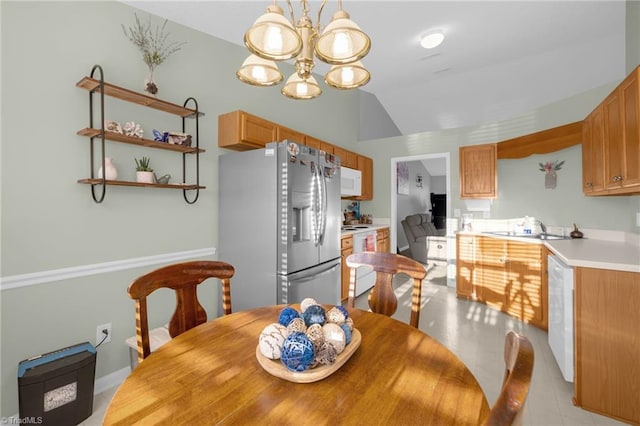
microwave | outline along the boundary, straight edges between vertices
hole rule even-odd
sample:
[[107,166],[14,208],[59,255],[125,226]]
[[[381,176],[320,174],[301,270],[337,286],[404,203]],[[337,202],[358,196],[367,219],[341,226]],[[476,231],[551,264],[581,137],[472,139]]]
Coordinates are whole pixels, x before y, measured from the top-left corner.
[[361,171],[345,167],[341,167],[341,196],[346,197],[361,196]]

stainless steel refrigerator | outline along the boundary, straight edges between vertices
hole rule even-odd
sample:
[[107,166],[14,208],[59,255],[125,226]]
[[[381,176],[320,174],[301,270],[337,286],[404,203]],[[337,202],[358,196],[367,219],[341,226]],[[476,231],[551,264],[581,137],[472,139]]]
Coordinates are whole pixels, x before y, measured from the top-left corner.
[[234,265],[235,274],[231,281],[232,307],[234,311],[283,303],[298,303],[306,297],[313,297],[320,303],[339,305],[341,280],[340,251],[340,230],[341,224],[339,159],[322,151],[288,141],[267,144],[265,149],[219,155],[218,180],[219,188],[218,259]]

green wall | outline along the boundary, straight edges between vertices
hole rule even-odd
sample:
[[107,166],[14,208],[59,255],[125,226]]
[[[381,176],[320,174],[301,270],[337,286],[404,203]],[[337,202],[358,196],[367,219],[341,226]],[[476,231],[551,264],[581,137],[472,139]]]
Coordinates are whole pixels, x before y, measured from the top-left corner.
[[[120,187],[108,187],[105,201],[98,205],[92,200],[89,187],[75,182],[89,176],[89,139],[75,135],[77,130],[88,127],[88,92],[74,86],[96,64],[102,65],[106,81],[141,92],[148,71],[135,47],[125,38],[120,24],[132,25],[136,10],[119,2],[0,2],[2,25],[2,148],[1,171],[2,222],[1,363],[2,402],[0,417],[18,413],[16,372],[19,360],[84,341],[94,342],[97,325],[111,322],[114,340],[98,349],[96,378],[100,378],[128,366],[129,361],[124,339],[135,334],[133,303],[125,292],[132,279],[158,266],[164,255],[170,263],[183,252],[202,251],[210,259],[217,243],[217,116],[240,108],[328,141],[345,144],[358,139],[359,93],[329,89],[315,102],[292,101],[280,95],[280,87],[254,88],[238,81],[234,73],[248,54],[243,48],[173,23],[167,25],[172,40],[188,43],[155,70],[160,98],[180,104],[193,95],[206,115],[200,120],[200,146],[207,151],[200,158],[200,182],[207,187],[193,206],[185,203],[179,190]],[[134,178],[134,157],[149,156],[158,175],[169,173],[176,178],[181,176],[181,155],[159,150],[147,150],[128,145],[107,143],[107,155],[113,157],[121,179]],[[154,128],[180,131],[181,118],[108,98],[105,119],[140,122],[148,136]],[[148,303],[157,309],[151,315],[156,326],[169,318],[174,306],[171,294],[160,294]],[[212,281],[201,296],[211,314],[217,313],[217,286]],[[7,278],[30,278],[26,274],[45,275],[43,284],[11,287]],[[67,277],[66,272],[86,268],[76,277]],[[286,64],[282,72],[289,75],[294,68]],[[138,11],[138,16],[146,21],[148,13]],[[260,206],[246,206],[259,214]],[[162,24],[162,20],[154,16],[153,24]]]
[[[328,141],[349,147],[373,158],[375,199],[361,208],[377,217],[390,217],[390,158],[428,153],[451,152],[452,207],[465,208],[458,198],[458,146],[498,141],[581,119],[615,86],[616,82],[511,120],[476,127],[358,142],[360,126],[367,126],[367,118],[360,119],[360,94],[329,89],[318,99],[311,102],[290,101],[279,94],[279,88],[254,88],[238,82],[234,73],[248,53],[242,48],[173,23],[167,25],[173,39],[189,43],[155,71],[160,97],[179,104],[192,95],[205,115],[200,123],[200,147],[207,150],[202,156],[200,181],[206,188],[195,205],[186,205],[180,191],[109,186],[104,204],[94,204],[88,186],[75,183],[89,174],[89,140],[76,135],[76,131],[88,125],[88,93],[74,86],[96,64],[102,65],[108,81],[140,92],[147,70],[134,46],[123,36],[120,24],[131,25],[135,9],[118,2],[0,2],[2,26],[1,239],[2,290],[1,296],[1,417],[18,413],[16,370],[19,360],[86,340],[94,344],[96,326],[109,322],[113,325],[113,341],[98,349],[97,379],[126,369],[130,361],[124,339],[134,334],[134,307],[125,292],[132,279],[166,262],[197,253],[212,259],[217,242],[217,156],[222,153],[217,147],[217,115],[239,108]],[[107,154],[113,158],[121,178],[134,178],[133,158],[147,155],[158,173],[180,176],[180,157],[168,152],[107,144]],[[153,128],[180,130],[179,118],[108,99],[106,119],[139,122],[149,135]],[[621,210],[620,217],[629,218],[640,207],[639,196],[599,199],[603,206],[593,219],[601,228],[628,230],[630,219],[610,225],[606,211]],[[152,327],[166,321],[174,307],[171,293],[155,294],[150,301]],[[208,285],[201,296],[207,310],[215,314],[218,302],[216,285]],[[519,172],[501,164],[499,174],[517,186]],[[576,173],[577,165],[568,166],[559,176],[558,191],[562,191],[570,173]],[[499,211],[507,216],[518,209],[506,203]],[[293,67],[285,66],[282,71],[288,76]],[[570,154],[575,162],[579,155],[574,149]],[[247,206],[259,214],[260,206]],[[14,278],[23,285],[9,285]]]

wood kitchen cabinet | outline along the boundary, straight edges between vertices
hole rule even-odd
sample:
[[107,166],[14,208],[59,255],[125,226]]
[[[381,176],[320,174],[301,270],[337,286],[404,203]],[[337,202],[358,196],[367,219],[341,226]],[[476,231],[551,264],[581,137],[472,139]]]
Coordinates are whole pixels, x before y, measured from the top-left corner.
[[334,150],[333,153],[340,158],[341,162],[341,166],[350,168],[357,169],[357,154],[353,152],[337,146],[334,146]]
[[376,251],[380,252],[384,252],[386,253],[390,252],[389,228],[382,228],[377,230]]
[[593,195],[604,190],[604,135],[603,112],[603,107],[599,105],[583,122],[582,158],[583,174],[583,192],[587,195]]
[[640,424],[640,273],[576,267],[575,272],[575,290],[574,294],[575,358],[574,403],[584,409],[613,417],[632,424]]
[[371,158],[360,155],[357,155],[357,169],[361,171],[362,175],[361,184],[361,196],[353,198],[359,200],[373,200],[373,161]]
[[306,145],[314,148],[320,150],[327,152],[325,153],[333,154],[334,152],[334,147],[332,144],[310,136],[306,136]]
[[523,242],[498,238],[457,234],[457,276],[456,280],[457,296],[477,300],[487,304],[525,322],[530,323],[546,330],[548,325],[548,299],[546,249],[542,244]]
[[496,144],[485,144],[483,145],[475,145],[460,147],[459,152],[460,174],[460,198],[465,199],[472,199],[479,198],[484,199],[497,197],[497,148]]
[[277,125],[269,121],[239,110],[220,115],[218,119],[218,144],[220,147],[243,151],[247,150],[263,148],[266,144],[277,140]]
[[456,267],[457,271],[456,280],[456,292],[458,297],[470,299],[476,299],[475,293],[476,283],[478,281],[475,258],[475,236],[471,235],[457,234],[456,239]]
[[277,125],[277,141],[280,142],[286,140],[296,142],[300,144],[306,145],[306,135],[302,133],[286,127]]
[[349,255],[353,254],[353,236],[351,235],[341,236],[341,300],[344,301],[348,299],[348,295],[350,278],[350,268],[346,265],[346,260]]
[[[624,80],[583,122],[583,190],[586,195],[611,195],[640,194],[640,66],[631,73]],[[602,173],[602,189],[600,189],[600,177]],[[602,143],[602,152],[599,151]]]

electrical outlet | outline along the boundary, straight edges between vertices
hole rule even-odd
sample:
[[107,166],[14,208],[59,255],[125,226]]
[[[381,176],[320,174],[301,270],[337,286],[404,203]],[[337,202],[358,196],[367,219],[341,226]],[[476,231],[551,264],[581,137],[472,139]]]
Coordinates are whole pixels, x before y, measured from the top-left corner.
[[[99,344],[100,342],[104,343],[108,343],[111,342],[112,333],[111,331],[112,327],[111,323],[101,325],[97,326],[96,331],[96,340],[95,345]],[[107,330],[107,335],[105,340],[105,334],[104,336],[103,330]]]
[[639,227],[640,227],[640,212],[637,212],[636,215],[636,226]]

